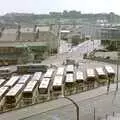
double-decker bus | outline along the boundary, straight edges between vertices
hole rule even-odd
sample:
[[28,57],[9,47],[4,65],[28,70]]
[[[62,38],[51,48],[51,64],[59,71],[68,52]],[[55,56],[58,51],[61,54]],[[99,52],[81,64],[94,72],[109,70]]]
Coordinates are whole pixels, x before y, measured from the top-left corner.
[[84,77],[84,76],[83,72],[79,71],[76,71],[76,92],[77,92],[83,91],[84,85],[84,80],[85,82]]
[[44,73],[44,78],[52,78],[55,71],[55,69],[54,68],[50,68],[48,69],[47,70],[45,74]]
[[14,71],[13,72],[10,68],[6,67],[1,67],[0,70],[0,78],[9,79],[12,74]]
[[31,104],[33,104],[37,102],[38,90],[38,82],[33,80],[32,81],[30,80],[24,89],[22,93],[23,99],[23,101],[24,105]]
[[67,65],[66,68],[66,74],[71,73],[75,74],[74,73],[74,65]]
[[30,74],[26,74],[22,76],[21,76],[18,82],[18,84],[22,84],[26,85],[30,79],[31,77],[31,75]]
[[11,88],[7,94],[5,96],[5,105],[6,109],[17,107],[21,106],[20,105],[20,101],[22,98],[22,92],[24,85],[25,84],[16,84],[15,86]]
[[2,86],[4,87],[0,87],[0,111],[3,111],[4,110],[5,98],[6,93],[9,91],[9,88],[7,87]]
[[45,73],[47,71],[48,67],[49,66],[38,64],[24,64],[22,65],[17,65],[17,73],[22,74],[27,74],[31,73],[29,74],[37,72],[41,72]]
[[20,77],[21,76],[12,76],[5,84],[4,86],[11,88],[17,83]]
[[64,76],[65,72],[65,67],[58,67],[56,71],[56,74],[54,75],[59,76]]
[[57,97],[55,96],[63,95],[63,76],[59,75],[57,76],[55,76],[53,80],[52,89],[52,97]]
[[107,65],[104,67],[108,77],[108,80],[109,78],[111,82],[114,82],[115,75],[115,71],[114,70],[110,65]]
[[39,86],[39,97],[40,101],[44,101],[50,99],[50,90],[51,90],[50,86],[51,78],[43,78]]
[[94,87],[96,79],[97,80],[95,72],[95,70],[91,68],[88,68],[86,71],[86,78],[85,85],[87,90],[95,88]]
[[100,85],[98,84],[103,85],[107,82],[108,77],[107,79],[107,75],[102,67],[97,67],[99,68],[95,68],[96,74],[97,74],[97,78],[98,86]]
[[42,72],[35,72],[33,75],[32,79],[31,77],[31,82],[33,80],[38,82],[39,83],[40,83],[42,75]]
[[65,83],[65,95],[70,95],[74,93],[75,89],[75,83],[74,74],[72,73],[68,73],[70,74],[66,74]]
[[5,84],[6,80],[7,79],[0,79],[0,87],[1,87]]

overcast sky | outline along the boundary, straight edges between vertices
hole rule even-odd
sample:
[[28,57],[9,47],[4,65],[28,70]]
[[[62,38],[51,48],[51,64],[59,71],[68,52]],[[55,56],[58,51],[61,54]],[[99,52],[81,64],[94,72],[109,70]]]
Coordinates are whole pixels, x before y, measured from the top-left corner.
[[11,12],[19,12],[38,13],[36,14],[43,13],[49,13],[51,11],[55,11],[72,10],[77,10],[82,12],[83,13],[101,13],[99,12],[106,13],[113,12],[120,15],[120,0],[1,0],[0,7],[0,14],[10,13]]

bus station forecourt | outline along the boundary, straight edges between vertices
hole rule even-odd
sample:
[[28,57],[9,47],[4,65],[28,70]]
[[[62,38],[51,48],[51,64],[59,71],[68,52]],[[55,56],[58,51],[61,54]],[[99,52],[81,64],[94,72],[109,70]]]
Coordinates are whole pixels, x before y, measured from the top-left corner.
[[[115,68],[110,65],[105,65],[93,67],[91,68],[87,66],[84,70],[80,68],[81,66],[75,67],[77,66],[70,64],[72,65],[63,65],[55,68],[55,67],[50,68],[49,67],[45,73],[40,72],[36,72],[33,74],[26,74],[11,76],[11,78],[5,82],[1,88],[2,90],[4,87],[8,87],[8,91],[5,93],[3,92],[4,96],[3,94],[1,98],[2,102],[1,107],[1,112],[2,112],[19,108],[31,105],[31,104],[42,103],[49,101],[55,100],[55,99],[59,98],[59,96],[63,95],[68,96],[76,94],[86,92],[84,91],[92,90],[99,87],[107,85],[107,83],[110,77],[111,83],[115,81],[112,80],[115,78]],[[99,80],[98,73],[101,74],[101,73],[105,75],[107,77],[102,77]],[[104,81],[104,84],[101,84],[101,81]],[[99,67],[98,71],[95,70]],[[11,81],[12,79],[12,82],[8,82]],[[101,79],[104,78],[104,80]],[[110,74],[111,76],[108,75]]]
[[[31,116],[30,120],[31,118],[35,119],[35,114],[41,115],[39,113],[45,112],[49,110],[56,109],[62,106],[66,105],[66,101],[65,104],[63,98],[59,99],[61,95],[69,96],[76,100],[77,101],[85,100],[95,98],[97,99],[96,96],[101,96],[101,98],[106,99],[105,95],[106,91],[108,82],[109,80],[111,84],[110,86],[110,98],[113,94],[111,92],[115,90],[116,74],[116,65],[108,64],[102,62],[98,62],[89,60],[84,60],[79,56],[83,56],[81,54],[77,55],[78,61],[78,66],[72,64],[68,65],[60,65],[59,60],[60,56],[62,58],[66,58],[66,55],[62,54],[59,56],[52,56],[50,61],[55,58],[56,62],[58,59],[58,64],[54,67],[47,68],[47,71],[43,73],[41,71],[28,74],[24,73],[16,75],[11,76],[9,79],[5,80],[0,80],[1,81],[1,85],[0,90],[2,94],[0,100],[1,100],[0,105],[1,113],[0,118],[2,120],[2,119],[6,120],[10,117],[7,118],[7,115],[11,117],[11,119],[20,119],[24,118],[27,119],[27,117]],[[28,109],[24,116],[22,112],[27,110]],[[62,101],[63,105],[60,103],[58,106],[58,102]],[[43,109],[39,109],[43,106],[46,108]],[[35,105],[33,104],[38,104],[36,103],[40,103],[42,104]],[[45,119],[49,119],[47,115]],[[69,57],[72,55],[68,53]],[[75,59],[76,55],[72,58]],[[53,117],[56,117],[56,115],[53,115]],[[47,108],[46,106],[48,103],[48,107]],[[10,112],[5,112],[6,111],[12,111]],[[35,110],[36,106],[38,108]],[[50,118],[51,120],[55,118],[51,118]],[[8,82],[12,80],[12,82]],[[32,113],[32,109],[33,107],[33,111]],[[15,116],[15,112],[17,113]],[[59,119],[58,115],[57,117],[57,118]],[[55,104],[53,103],[56,102]],[[64,117],[63,120],[65,119]],[[41,119],[42,120],[42,116]]]

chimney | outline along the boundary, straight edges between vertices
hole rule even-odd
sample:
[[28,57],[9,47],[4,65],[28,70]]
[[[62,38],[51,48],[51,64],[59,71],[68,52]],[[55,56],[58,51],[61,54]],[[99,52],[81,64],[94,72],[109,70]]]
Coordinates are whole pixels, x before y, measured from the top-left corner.
[[36,32],[37,26],[36,24],[34,27],[34,30],[32,31]]
[[53,27],[52,23],[51,25],[50,23],[49,30],[52,31]]
[[39,28],[35,34],[37,34],[35,36],[35,40],[38,39],[39,39]]
[[16,34],[17,32],[17,35],[16,40],[20,40],[21,30],[21,25],[19,23],[17,30]]
[[0,31],[0,39],[2,36],[2,34],[5,28],[6,27],[2,27]]
[[19,23],[18,27],[18,31],[22,30],[21,29],[21,25]]

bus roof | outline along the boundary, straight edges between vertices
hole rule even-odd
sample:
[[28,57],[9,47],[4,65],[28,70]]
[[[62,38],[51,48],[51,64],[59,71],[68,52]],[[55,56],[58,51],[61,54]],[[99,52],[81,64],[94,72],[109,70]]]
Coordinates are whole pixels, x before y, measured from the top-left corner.
[[35,72],[31,80],[34,80],[39,81],[42,75],[42,72]]
[[29,81],[26,87],[25,87],[23,92],[32,92],[35,87],[37,83],[37,81],[36,81],[32,80],[34,81]]
[[19,80],[20,76],[12,76],[4,86],[12,87],[15,83]]
[[24,85],[22,84],[17,84],[12,88],[10,90],[6,95],[7,96],[16,96],[17,93],[21,90]]
[[74,65],[67,65],[66,68],[66,72],[74,72]]
[[102,67],[98,67],[100,68],[95,68],[96,71],[98,75],[106,75]]
[[18,83],[21,84],[25,84],[29,79],[31,75],[30,74],[26,74],[24,75],[19,79]]
[[68,83],[66,82],[70,83],[68,82],[74,82],[73,74],[69,74],[71,73],[67,74],[66,73],[66,78],[65,82]]
[[87,70],[87,77],[95,77],[95,73],[94,69],[90,68],[88,69]]
[[64,73],[65,67],[58,67],[56,73],[56,75],[63,75]]
[[40,88],[48,88],[50,82],[50,78],[43,78],[39,87]]
[[4,86],[0,88],[0,97],[1,97],[7,92],[9,88],[8,87],[4,87]]
[[2,67],[1,66],[0,71],[10,71],[10,68],[6,67]]
[[0,85],[1,85],[7,80],[4,79],[0,79]]
[[49,68],[45,74],[44,73],[44,78],[48,78],[52,77],[53,73],[55,69],[50,68],[50,70]]
[[61,86],[63,81],[63,76],[56,76],[54,77],[53,86]]
[[76,74],[76,80],[84,80],[83,72],[79,71],[77,71]]
[[106,64],[105,68],[108,74],[109,73],[115,73],[115,72],[111,66],[107,65]]

